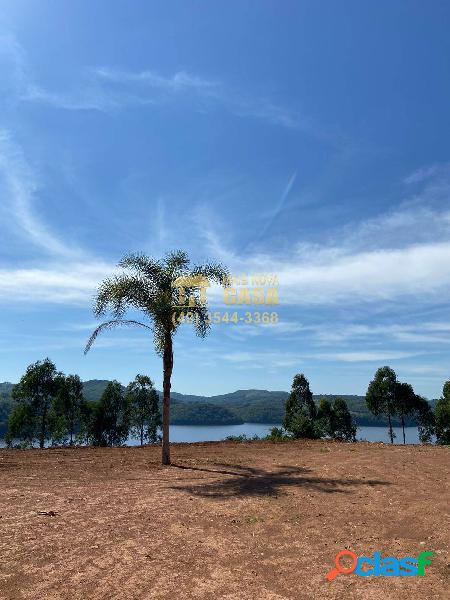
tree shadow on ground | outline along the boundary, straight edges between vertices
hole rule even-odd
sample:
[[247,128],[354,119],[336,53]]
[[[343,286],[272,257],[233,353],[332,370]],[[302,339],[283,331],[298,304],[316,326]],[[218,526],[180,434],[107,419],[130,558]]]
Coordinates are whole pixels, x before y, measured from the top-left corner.
[[173,464],[173,466],[180,469],[225,476],[211,481],[210,478],[202,477],[200,482],[191,485],[177,486],[171,486],[171,489],[183,491],[198,496],[216,498],[226,498],[236,496],[277,496],[283,494],[283,488],[290,487],[302,487],[325,493],[351,493],[350,487],[359,486],[372,486],[392,485],[389,481],[370,479],[336,478],[329,478],[312,475],[310,469],[292,466],[282,466],[276,471],[270,471],[259,468],[246,467],[239,465],[226,465],[219,463],[214,463],[219,469]]

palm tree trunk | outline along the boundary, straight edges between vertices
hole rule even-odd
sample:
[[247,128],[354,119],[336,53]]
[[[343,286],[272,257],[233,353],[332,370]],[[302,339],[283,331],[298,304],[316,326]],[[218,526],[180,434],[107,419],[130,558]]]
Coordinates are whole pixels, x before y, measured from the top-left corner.
[[405,429],[404,417],[402,413],[401,419],[403,435],[403,442],[404,446],[406,444]]
[[171,378],[173,366],[173,358],[172,341],[171,333],[167,331],[164,342],[163,365],[163,404],[162,427],[162,465],[170,465],[169,425],[170,417],[170,398]]
[[389,434],[391,442],[392,445],[394,442],[394,434],[392,426],[391,417],[390,413],[388,413],[389,430]]

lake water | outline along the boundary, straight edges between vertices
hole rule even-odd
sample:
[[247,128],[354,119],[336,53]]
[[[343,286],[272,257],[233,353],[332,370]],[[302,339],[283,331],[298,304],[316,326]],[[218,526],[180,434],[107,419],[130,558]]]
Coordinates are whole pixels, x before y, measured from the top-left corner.
[[[218,441],[224,439],[228,436],[236,436],[244,434],[250,438],[255,435],[259,437],[263,437],[267,435],[272,427],[276,426],[280,427],[280,424],[265,424],[246,423],[238,425],[214,426],[204,426],[174,425],[170,427],[170,438],[172,442]],[[388,431],[387,427],[360,426],[357,432],[357,439],[372,441],[376,441],[389,442]],[[405,427],[406,442],[410,444],[418,444],[419,440],[417,427]],[[396,435],[395,443],[403,443],[402,431],[401,428],[393,428]],[[136,445],[139,443],[135,440],[129,440],[129,445]]]
[[[277,424],[267,424],[245,423],[238,425],[214,426],[204,426],[174,425],[170,427],[170,438],[172,442],[220,441],[229,436],[236,436],[244,434],[250,438],[254,436],[263,437],[267,435],[272,427],[281,425]],[[357,435],[357,439],[378,442],[389,443],[388,431],[387,427],[362,426],[358,428]],[[409,444],[418,444],[419,440],[417,427],[405,427],[406,441]],[[401,428],[393,428],[396,435],[395,443],[403,443],[402,431]],[[127,444],[131,446],[140,444],[137,439],[129,439]],[[4,440],[0,439],[0,447],[5,447]]]

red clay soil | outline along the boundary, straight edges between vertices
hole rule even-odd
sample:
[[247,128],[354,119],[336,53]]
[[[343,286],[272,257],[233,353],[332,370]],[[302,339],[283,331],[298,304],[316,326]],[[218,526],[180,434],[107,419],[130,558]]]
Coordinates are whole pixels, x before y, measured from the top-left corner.
[[[220,599],[237,600],[328,599],[450,599],[449,531],[450,527],[450,450],[444,447],[398,446],[364,443],[352,444],[304,441],[274,444],[268,442],[181,444],[172,446],[173,467],[159,466],[159,448],[0,450],[0,599],[61,600]],[[349,548],[359,555],[380,551],[384,556],[416,556],[423,550],[435,553],[423,577],[364,577],[340,574],[332,583],[325,580],[337,552]]]

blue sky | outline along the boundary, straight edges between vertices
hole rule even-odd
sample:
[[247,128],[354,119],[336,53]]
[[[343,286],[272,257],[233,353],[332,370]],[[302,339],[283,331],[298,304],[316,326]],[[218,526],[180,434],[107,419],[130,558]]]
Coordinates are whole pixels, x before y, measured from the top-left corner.
[[115,378],[126,383],[138,372],[147,372],[161,388],[161,360],[153,351],[151,338],[140,331],[107,332],[85,358],[82,349],[95,323],[90,304],[98,281],[113,272],[120,257],[130,250],[157,256],[177,247],[187,250],[195,262],[210,258],[223,260],[233,273],[276,272],[280,281],[279,325],[222,324],[214,327],[208,339],[200,341],[184,326],[176,336],[173,390],[210,395],[244,388],[289,389],[294,373],[305,372],[315,393],[364,393],[376,368],[388,363],[420,393],[436,398],[450,374],[450,182],[450,5],[445,2],[293,2],[257,1],[206,2],[44,1],[3,0],[0,10],[0,209],[2,240],[0,259],[0,380],[16,381],[30,362],[49,356],[62,371],[79,373],[82,378]]

